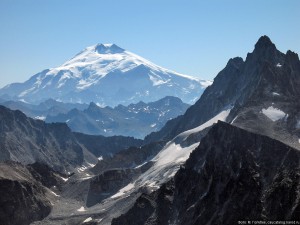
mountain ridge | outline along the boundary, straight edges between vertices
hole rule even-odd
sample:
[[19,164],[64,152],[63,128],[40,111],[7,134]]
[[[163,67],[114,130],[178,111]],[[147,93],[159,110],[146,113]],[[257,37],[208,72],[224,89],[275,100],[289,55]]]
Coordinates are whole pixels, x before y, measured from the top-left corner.
[[96,135],[112,136],[115,135],[132,136],[136,138],[144,138],[145,136],[153,131],[159,130],[167,121],[184,113],[189,106],[189,105],[182,102],[179,98],[168,96],[154,102],[146,103],[142,101],[135,104],[131,104],[127,106],[119,105],[113,108],[108,106],[104,107],[100,107],[96,104],[92,102],[90,104],[86,109],[82,110],[73,109],[65,113],[60,113],[56,115],[48,115],[45,120],[47,122],[66,122],[73,131],[87,134]]
[[[245,61],[239,57],[230,59],[224,69],[220,71],[214,80],[213,84],[206,89],[199,100],[192,106],[185,113],[177,122],[169,121],[163,129],[159,132],[150,134],[146,138],[147,141],[156,140],[160,138],[168,140],[185,130],[191,129],[200,125],[228,107],[233,109],[230,114],[227,120],[229,122],[233,121],[236,116],[235,113],[244,106],[254,103],[253,107],[260,104],[260,111],[254,113],[258,114],[264,108],[263,104],[278,104],[277,108],[286,101],[288,101],[289,108],[298,108],[299,101],[296,100],[300,98],[300,91],[297,87],[300,83],[300,62],[297,54],[289,51],[285,54],[280,52],[267,36],[262,36],[257,42],[252,53],[248,53]],[[295,113],[292,113],[297,118],[299,117]],[[268,135],[272,135],[271,131]],[[259,128],[258,131],[263,128]]]

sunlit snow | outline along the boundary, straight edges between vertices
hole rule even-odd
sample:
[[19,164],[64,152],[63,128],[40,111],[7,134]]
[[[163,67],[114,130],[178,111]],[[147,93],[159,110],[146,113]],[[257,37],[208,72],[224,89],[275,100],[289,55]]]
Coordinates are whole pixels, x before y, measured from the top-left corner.
[[117,198],[125,194],[129,191],[133,189],[134,188],[134,184],[133,183],[129,183],[129,184],[118,191],[115,195],[111,196],[111,198]]
[[286,113],[285,113],[279,109],[277,108],[273,108],[275,107],[271,106],[266,109],[262,109],[262,113],[267,116],[267,117],[273,121],[276,121],[281,119],[285,117],[286,115]]
[[82,222],[85,223],[92,221],[92,217],[91,217],[87,218],[87,219]]
[[69,178],[59,177],[65,182],[67,182]]
[[82,206],[78,209],[76,210],[79,212],[85,212],[87,210],[83,207],[85,206]]
[[[153,63],[131,52],[124,50],[125,51],[110,52],[110,54],[105,53],[103,54],[95,50],[99,45],[96,45],[88,47],[71,59],[60,66],[56,68],[52,68],[45,76],[54,76],[58,75],[62,71],[66,71],[60,78],[58,82],[57,88],[60,88],[65,85],[66,81],[69,79],[75,78],[78,82],[77,87],[79,90],[83,90],[93,85],[109,73],[115,71],[126,72],[141,65],[144,65],[152,69],[150,76],[150,80],[152,81],[154,86],[163,84],[169,82],[168,75],[170,73],[196,81],[197,81],[204,87],[206,87],[212,83],[209,81],[205,81],[169,70],[156,65]],[[33,89],[29,89],[20,95],[20,97],[25,95],[33,90],[41,84],[37,83]],[[88,77],[84,77],[84,71],[92,71],[92,75]],[[161,73],[166,75],[165,77],[161,77],[152,71],[156,71],[161,74]],[[108,48],[112,46],[111,44],[102,45]]]
[[228,109],[221,112],[211,119],[203,124],[195,128],[184,132],[178,135],[180,137],[184,137],[184,139],[190,135],[190,134],[199,132],[203,130],[208,127],[212,126],[213,124],[218,122],[219,120],[221,121],[225,121],[230,112],[231,108],[228,108]]
[[183,141],[190,135],[198,132],[214,124],[219,120],[225,121],[230,112],[230,107],[217,115],[210,120],[200,126],[190,130],[184,132],[176,136],[172,141],[168,142],[162,150],[151,160],[155,164],[151,168],[144,173],[141,177],[137,179],[136,184],[149,186],[152,187],[157,187],[165,180],[170,178],[175,175],[175,174],[179,168],[179,166],[187,160],[190,154],[199,144],[198,142],[186,147],[183,147],[179,144]]
[[61,196],[59,195],[54,192],[50,190],[50,194],[51,193],[57,197]]
[[45,116],[36,116],[35,119],[42,120],[44,121],[46,118]]

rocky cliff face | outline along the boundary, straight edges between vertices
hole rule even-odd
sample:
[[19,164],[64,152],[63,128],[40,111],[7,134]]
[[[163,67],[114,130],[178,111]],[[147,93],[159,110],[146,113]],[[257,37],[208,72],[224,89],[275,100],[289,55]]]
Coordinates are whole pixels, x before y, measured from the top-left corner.
[[143,144],[142,140],[129,137],[116,136],[110,137],[88,135],[79,133],[73,133],[66,124],[60,123],[54,123],[48,124],[40,120],[35,120],[25,116],[21,111],[13,111],[0,105],[0,144],[1,148],[0,155],[0,161],[11,160],[20,162],[24,164],[32,164],[36,162],[47,165],[61,172],[72,171],[75,167],[80,166],[87,160],[90,163],[97,163],[96,157],[106,157],[111,156],[120,151],[132,147],[139,147]]
[[109,156],[111,156],[117,153],[130,147],[139,147],[143,144],[143,140],[133,138],[133,137],[114,136],[110,137],[106,137],[99,135],[90,135],[79,133],[73,133],[76,138],[80,144],[81,144],[97,157],[101,157],[105,158]]
[[149,195],[142,195],[136,202],[133,208],[118,218],[113,220],[112,224],[180,224],[184,225],[197,224],[235,224],[239,221],[250,220],[300,220],[299,190],[300,180],[300,152],[280,142],[268,137],[249,132],[223,122],[218,122],[202,140],[199,147],[192,153],[186,163],[176,174],[173,181],[168,182],[157,191]]
[[71,131],[66,124],[57,123],[47,124],[42,121],[29,118],[19,111],[10,110],[0,105],[0,147],[1,145],[0,161],[11,160],[20,162],[24,164],[30,164],[37,161],[49,165],[49,166],[61,171],[70,170],[77,166],[81,165],[84,161],[83,152],[85,150],[77,141]]
[[[265,125],[265,123],[274,122],[265,117],[260,120],[256,120],[263,112],[271,106],[282,111],[286,115],[287,124],[279,126],[284,128],[280,140],[284,141],[286,137],[297,132],[296,128],[299,120],[299,107],[300,89],[298,88],[300,84],[300,62],[297,54],[289,51],[285,54],[280,52],[267,36],[262,36],[256,44],[253,52],[248,54],[245,61],[241,58],[236,58],[230,59],[226,66],[215,78],[213,84],[206,89],[200,99],[194,105],[190,107],[182,117],[176,119],[176,121],[170,121],[161,131],[152,134],[145,138],[149,141],[160,139],[169,140],[183,131],[199,126],[220,112],[227,108],[232,108],[231,113],[227,120],[229,123],[240,116],[242,117],[248,110],[247,117],[242,121],[235,120],[235,124],[247,129],[274,137],[272,134],[277,132],[273,124]],[[291,142],[294,148],[297,140],[294,138]],[[264,133],[261,132],[266,125],[268,132]],[[264,124],[261,128],[258,124]],[[274,138],[279,138],[279,134]],[[284,116],[278,119],[283,119]],[[247,125],[251,125],[251,128]]]
[[162,149],[165,144],[164,142],[157,142],[145,145],[144,145],[140,147],[136,147],[132,146],[117,153],[111,157],[103,157],[103,159],[98,162],[91,170],[94,174],[98,174],[103,172],[109,170],[116,168],[122,169],[125,168],[134,168],[140,165],[149,161]]
[[91,180],[87,197],[87,199],[86,203],[87,207],[90,207],[98,203],[107,198],[112,196],[118,192],[121,188],[125,186],[132,181],[133,181],[133,178],[139,174],[138,171],[131,169],[116,169],[112,170],[106,171],[96,176]]
[[[300,96],[300,89],[298,88],[300,84],[300,62],[297,54],[290,51],[288,51],[281,60],[277,59],[278,63],[276,65],[275,61],[265,61],[260,69],[260,79],[255,90],[244,103],[238,103],[231,112],[229,119],[234,125],[272,137],[296,148],[300,148],[299,142],[300,134],[299,126],[300,116],[300,104],[299,100]],[[250,55],[246,58],[250,60],[255,56]]]
[[49,214],[52,206],[48,197],[47,191],[42,184],[35,180],[29,171],[25,167],[18,163],[14,162],[7,163],[0,163],[0,224],[13,225],[17,225],[22,224],[26,225],[32,222],[37,220],[41,220]]

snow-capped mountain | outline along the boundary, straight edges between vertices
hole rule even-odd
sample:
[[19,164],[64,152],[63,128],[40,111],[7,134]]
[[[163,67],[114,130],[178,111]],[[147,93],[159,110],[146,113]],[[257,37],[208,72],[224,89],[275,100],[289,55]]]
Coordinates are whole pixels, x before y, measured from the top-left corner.
[[6,86],[0,90],[0,96],[6,99],[21,100],[32,103],[38,103],[50,97],[56,100],[66,102],[87,103],[94,102],[103,105],[115,106],[119,104],[127,105],[131,103],[142,101],[146,102],[155,101],[166,96],[173,96],[181,98],[185,103],[194,103],[201,95],[203,91],[211,82],[185,75],[180,74],[163,68],[135,54],[125,50],[114,44],[98,44],[86,48],[74,57],[58,67],[45,70],[33,76],[24,83],[14,83]]

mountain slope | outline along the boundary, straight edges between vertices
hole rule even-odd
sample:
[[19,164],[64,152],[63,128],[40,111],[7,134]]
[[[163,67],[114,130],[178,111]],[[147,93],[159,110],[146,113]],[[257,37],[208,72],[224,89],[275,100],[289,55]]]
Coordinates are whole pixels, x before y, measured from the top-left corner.
[[84,162],[84,152],[88,151],[78,143],[66,124],[62,124],[58,123],[54,124],[47,124],[42,121],[29,118],[19,111],[12,111],[0,105],[0,124],[1,154],[0,161],[11,160],[20,162],[24,164],[29,164],[38,161],[42,162],[61,171],[69,171],[80,165]]
[[29,224],[34,221],[41,220],[45,217],[50,213],[52,207],[51,202],[52,199],[49,192],[44,186],[35,179],[26,167],[18,163],[14,162],[9,162],[5,163],[1,162],[0,165],[0,206],[0,224],[13,225],[23,224],[25,225]]
[[[271,136],[277,132],[276,127],[280,127],[282,135],[275,135],[280,141],[285,141],[286,136],[296,135],[297,136],[289,138],[293,140],[285,142],[296,147],[299,135],[299,131],[297,125],[300,117],[299,113],[300,83],[300,62],[297,54],[290,51],[284,54],[277,50],[276,47],[267,36],[262,36],[256,44],[253,52],[248,54],[245,61],[241,58],[236,58],[230,59],[226,66],[215,78],[213,84],[206,89],[200,99],[192,106],[187,111],[182,117],[176,119],[176,121],[169,121],[161,131],[150,135],[145,139],[149,141],[161,139],[169,140],[178,134],[184,131],[198,126],[225,109],[232,108],[231,113],[227,119],[228,123],[234,120],[235,124],[247,129]],[[285,119],[273,121],[265,117],[261,119],[263,112],[270,107],[280,109],[286,115],[286,122]],[[248,109],[247,118],[242,122],[241,118],[246,117],[244,110]],[[266,122],[269,129],[265,129]],[[239,118],[239,121],[233,119]]]
[[0,105],[0,161],[12,160],[20,162],[23,164],[31,164],[37,162],[43,163],[56,170],[64,172],[71,172],[76,168],[84,165],[87,163],[94,164],[98,161],[96,157],[105,156],[110,156],[131,146],[140,147],[144,141],[128,137],[116,136],[106,138],[102,136],[93,136],[77,133],[72,133],[69,127],[64,123],[54,123],[48,124],[40,120],[35,120],[28,117],[18,110],[14,111]]
[[192,103],[196,101],[210,82],[184,75],[165,69],[154,64],[143,58],[121,48],[113,44],[100,44],[88,47],[71,59],[60,66],[56,68],[45,70],[33,76],[27,81],[23,83],[17,83],[8,85],[0,90],[0,96],[4,96],[4,100],[8,96],[15,100],[23,100],[33,103],[40,102],[50,97],[65,102],[81,102],[86,103],[95,102],[101,105],[115,106],[119,104],[127,105],[141,101],[148,102],[155,101],[166,96],[175,96],[180,98],[187,103]]
[[300,183],[300,152],[276,140],[246,131],[220,121],[208,133],[202,140],[199,147],[193,151],[184,166],[178,171],[173,180],[166,183],[157,191],[149,195],[145,193],[138,198],[134,206],[125,214],[113,220],[112,225],[141,224],[172,224],[177,225],[216,224],[236,224],[240,221],[259,221],[263,220],[276,221],[296,221],[300,219],[299,187]]
[[109,107],[105,107],[103,108],[98,106],[94,103],[90,103],[89,107],[82,111],[75,109],[73,109],[67,113],[53,116],[49,115],[45,121],[48,122],[66,122],[70,128],[74,131],[88,134],[110,136],[116,135],[131,136],[138,138],[143,138],[148,134],[154,131],[157,131],[164,126],[167,121],[184,113],[189,105],[184,103],[179,99],[175,97],[166,97],[155,102],[148,103],[141,102],[127,106],[117,105],[119,106],[113,108]]

